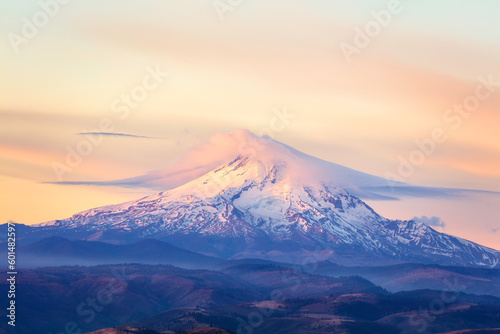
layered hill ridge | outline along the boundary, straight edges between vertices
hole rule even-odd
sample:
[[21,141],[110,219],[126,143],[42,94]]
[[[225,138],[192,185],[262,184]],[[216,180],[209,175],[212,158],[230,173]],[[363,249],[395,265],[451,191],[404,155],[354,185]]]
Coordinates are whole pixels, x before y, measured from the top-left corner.
[[[91,240],[125,242],[155,238],[192,250],[227,258],[255,257],[294,261],[312,253],[317,257],[327,256],[341,263],[372,263],[417,262],[456,265],[493,267],[499,264],[500,252],[463,239],[440,233],[425,224],[412,221],[389,220],[379,215],[361,200],[348,191],[360,185],[381,186],[385,180],[310,156],[269,138],[258,137],[246,131],[235,131],[215,140],[217,145],[203,147],[196,152],[198,159],[186,159],[199,163],[200,157],[214,155],[208,164],[211,168],[208,172],[178,187],[133,201],[84,211],[69,218],[40,224],[33,232]],[[228,141],[221,152],[221,142]],[[200,169],[199,165],[193,164],[192,169]]]

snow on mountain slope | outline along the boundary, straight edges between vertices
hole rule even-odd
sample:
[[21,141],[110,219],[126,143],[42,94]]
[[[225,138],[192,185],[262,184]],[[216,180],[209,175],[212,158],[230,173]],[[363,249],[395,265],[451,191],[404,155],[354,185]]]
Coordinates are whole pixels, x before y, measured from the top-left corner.
[[[312,157],[273,140],[260,138],[246,131],[237,131],[217,140],[234,142],[230,149],[217,151],[220,145],[204,147],[200,156],[209,155],[212,150],[216,159],[226,159],[206,173],[176,188],[129,202],[85,211],[66,219],[39,224],[40,229],[54,232],[75,233],[91,240],[105,239],[105,232],[114,231],[137,239],[157,238],[169,241],[182,240],[182,246],[203,251],[203,247],[213,248],[205,252],[213,254],[217,248],[225,248],[223,256],[236,256],[240,253],[250,256],[263,256],[263,251],[273,253],[276,243],[291,242],[293,251],[316,246],[335,251],[335,258],[355,258],[359,252],[360,257],[398,261],[431,262],[466,265],[495,266],[500,258],[500,252],[457,238],[440,233],[424,224],[411,221],[391,221],[380,216],[362,201],[344,189],[356,185],[375,186],[386,180]],[[227,240],[237,240],[233,248]]]

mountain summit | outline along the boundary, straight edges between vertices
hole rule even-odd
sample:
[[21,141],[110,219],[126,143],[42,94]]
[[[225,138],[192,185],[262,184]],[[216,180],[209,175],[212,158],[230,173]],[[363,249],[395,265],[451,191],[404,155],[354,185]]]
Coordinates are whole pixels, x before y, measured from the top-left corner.
[[[238,157],[243,157],[268,167],[285,163],[288,175],[295,180],[306,182],[322,180],[323,182],[348,189],[352,192],[361,194],[366,197],[370,197],[369,190],[378,187],[386,187],[390,184],[386,179],[364,173],[305,154],[293,148],[267,137],[257,136],[247,130],[237,130],[229,133],[216,133],[207,141],[195,147],[177,161],[166,168],[149,172],[145,175],[119,180],[103,182],[93,182],[89,184],[97,184],[136,187],[140,187],[162,191],[176,188],[202,176],[216,169],[220,166]],[[223,185],[227,180],[217,180]],[[391,185],[397,184],[406,185],[402,183],[392,182]],[[78,185],[82,182],[74,182]]]
[[[203,170],[203,174],[175,188],[123,204],[111,205],[82,212],[67,219],[43,223],[34,228],[32,233],[42,235],[59,235],[75,239],[96,240],[119,243],[155,238],[195,251],[226,258],[258,257],[284,261],[296,261],[312,254],[317,258],[328,256],[331,261],[351,264],[411,262],[436,263],[454,265],[495,267],[499,262],[500,252],[456,237],[437,232],[427,225],[413,221],[389,220],[379,215],[360,199],[352,195],[350,190],[360,185],[375,186],[385,183],[385,179],[363,173],[310,156],[269,138],[258,137],[243,129],[227,134],[218,134],[179,161],[184,171]],[[160,174],[151,178],[156,182],[167,179],[172,182],[172,174],[185,178],[186,173]]]

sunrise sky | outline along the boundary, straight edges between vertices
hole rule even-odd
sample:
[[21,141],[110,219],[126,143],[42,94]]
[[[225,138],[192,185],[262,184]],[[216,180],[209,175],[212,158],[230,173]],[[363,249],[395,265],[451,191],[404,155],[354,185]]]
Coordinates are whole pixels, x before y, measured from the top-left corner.
[[[39,1],[18,0],[0,3],[0,77],[0,224],[9,220],[29,224],[64,218],[88,208],[130,200],[152,193],[153,189],[110,186],[69,185],[64,182],[108,181],[138,176],[170,165],[215,133],[244,128],[257,134],[268,133],[277,112],[288,111],[294,119],[271,133],[275,139],[317,157],[379,176],[398,173],[401,157],[407,160],[418,147],[415,141],[426,141],[439,128],[446,138],[403,181],[418,185],[500,191],[500,26],[498,1],[405,1],[393,6],[390,1],[264,0],[228,1],[235,6],[230,8],[227,1],[75,0],[55,6],[56,0],[41,1],[52,15],[45,15]],[[409,197],[394,201],[367,201],[376,211],[390,218],[437,217],[438,229],[500,250],[500,195],[488,194],[455,198]],[[345,45],[355,46],[357,31],[375,23],[373,14],[394,8],[382,27],[358,50],[346,58]],[[68,151],[89,149],[85,157],[68,165]],[[466,112],[458,113],[454,106],[473,101],[478,92],[482,98]],[[42,27],[26,27],[34,21]],[[89,148],[82,142],[95,141]]]

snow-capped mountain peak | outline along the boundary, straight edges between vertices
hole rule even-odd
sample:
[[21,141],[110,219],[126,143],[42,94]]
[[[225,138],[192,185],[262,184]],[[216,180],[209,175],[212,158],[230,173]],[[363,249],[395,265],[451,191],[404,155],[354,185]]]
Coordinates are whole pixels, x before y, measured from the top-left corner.
[[66,219],[40,224],[39,228],[52,234],[72,235],[91,240],[106,240],[116,242],[149,238],[157,238],[204,253],[226,257],[264,257],[282,260],[283,254],[295,254],[318,247],[335,252],[335,259],[339,262],[354,258],[356,262],[389,262],[406,261],[485,266],[497,266],[500,252],[438,232],[424,224],[411,221],[389,220],[379,215],[361,200],[346,190],[353,182],[369,184],[381,182],[378,178],[310,156],[269,138],[258,137],[246,131],[237,131],[227,134],[219,134],[180,161],[182,166],[196,169],[196,163],[206,156],[210,170],[178,187],[130,202],[84,211]]

